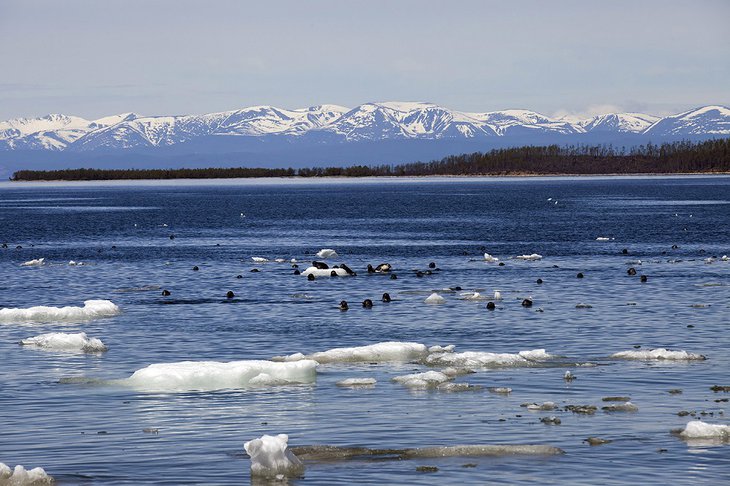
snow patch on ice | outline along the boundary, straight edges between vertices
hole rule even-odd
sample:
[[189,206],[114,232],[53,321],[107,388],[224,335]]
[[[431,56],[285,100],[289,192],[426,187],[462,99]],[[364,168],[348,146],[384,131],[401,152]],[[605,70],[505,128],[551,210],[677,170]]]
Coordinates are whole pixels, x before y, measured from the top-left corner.
[[86,300],[83,307],[71,306],[62,307],[42,306],[36,306],[28,308],[6,308],[0,309],[0,322],[15,322],[38,321],[43,322],[61,320],[84,320],[103,317],[108,317],[117,315],[121,313],[120,308],[112,302],[108,300]]
[[4,463],[0,462],[0,486],[34,486],[52,484],[54,479],[51,476],[47,475],[43,468],[39,467],[27,470],[21,465],[17,465],[12,469]]
[[428,349],[424,344],[409,342],[382,342],[365,346],[336,348],[307,355],[298,353],[287,356],[274,357],[273,360],[291,362],[309,359],[321,363],[367,362],[409,361],[424,358],[428,353]]
[[656,348],[658,349],[646,350],[634,350],[618,352],[611,355],[612,358],[630,359],[637,360],[704,360],[707,358],[702,355],[694,353],[690,353],[683,350],[676,350],[676,351],[663,348]]
[[44,334],[22,340],[21,344],[25,346],[33,346],[45,349],[57,351],[79,351],[92,353],[95,352],[105,352],[107,348],[100,339],[88,337],[85,332],[75,333],[61,333],[57,332]]
[[284,434],[279,434],[275,436],[265,435],[259,438],[249,441],[244,444],[244,448],[251,460],[251,465],[250,469],[253,476],[269,478],[276,478],[280,475],[285,477],[300,476],[304,470],[304,465],[288,447],[288,435]]

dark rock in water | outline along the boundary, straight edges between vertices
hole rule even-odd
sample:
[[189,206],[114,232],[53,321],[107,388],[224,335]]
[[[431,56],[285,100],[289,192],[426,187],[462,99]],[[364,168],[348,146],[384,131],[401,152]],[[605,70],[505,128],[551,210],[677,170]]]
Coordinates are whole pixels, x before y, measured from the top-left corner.
[[495,303],[491,301],[486,304],[486,308],[489,310],[494,310],[496,307]]
[[583,277],[584,279],[584,274],[581,272],[579,272],[576,276],[576,278],[582,279]]
[[311,273],[307,275],[308,282],[309,281],[313,281],[315,280],[315,276]]
[[427,270],[423,273],[426,275],[431,275],[434,273],[431,270]]
[[341,268],[346,271],[347,274],[353,276],[357,275],[356,274],[350,267],[345,264],[341,264],[340,267]]
[[456,286],[448,288],[452,291],[461,291],[462,289],[462,287],[460,286]]
[[320,269],[329,269],[329,267],[326,263],[317,261],[313,261],[312,264],[315,268]]
[[683,393],[682,389],[672,389],[668,391],[668,393],[673,395],[677,394],[681,394]]
[[648,278],[646,275],[641,275],[640,280],[643,283],[647,282]]
[[424,276],[424,273],[421,271],[417,271],[416,274],[416,276],[420,278]]
[[557,417],[553,416],[548,416],[550,417],[543,417],[539,420],[544,424],[549,425],[560,425],[561,423],[561,419]]
[[524,307],[530,307],[533,305],[533,301],[531,299],[527,298],[523,300],[521,305]]
[[468,463],[461,465],[461,467],[466,468],[473,468],[477,467],[477,464],[473,463]]
[[249,271],[252,273],[256,273],[260,272],[260,270],[256,268],[254,268]]
[[436,268],[436,266],[435,262],[430,262],[428,266],[428,267],[432,269]]
[[536,281],[537,284],[542,284],[543,282],[544,281],[540,278],[539,277]]
[[424,472],[429,473],[438,472],[439,468],[435,466],[417,466],[416,469],[417,472]]
[[299,268],[299,265],[295,263],[296,264],[292,264],[291,267],[292,268]]
[[2,246],[3,249],[7,249],[8,248],[8,244],[7,243],[3,243]]
[[241,279],[244,277],[240,274],[236,276],[237,279]]
[[[16,250],[21,250],[23,247],[21,245],[17,245],[16,248]],[[99,251],[100,253],[100,250]]]
[[169,235],[169,239],[172,240],[176,239],[175,238],[175,236],[176,235],[173,234]]
[[710,390],[716,393],[719,392],[730,392],[730,386],[726,386],[714,385],[711,388],[710,386]]
[[396,274],[391,274],[390,277],[391,280],[396,280],[398,278]]
[[634,348],[637,349],[641,348],[641,345],[633,345]]
[[234,298],[235,296],[234,292],[232,291],[228,291],[226,295],[227,298],[230,299]]
[[295,275],[300,275],[301,273],[302,272],[298,269],[295,269],[293,273]]
[[586,414],[591,415],[595,413],[597,409],[597,407],[593,405],[567,405],[565,408],[566,411],[570,411],[574,413],[581,414]]
[[[118,249],[117,248],[116,245],[112,245],[111,249],[114,250]],[[33,246],[32,244],[31,246]]]
[[612,440],[604,439],[596,437],[590,437],[584,440],[591,446],[595,446],[607,444],[612,442]]
[[675,244],[671,246],[671,249],[678,249],[678,246]]
[[343,300],[342,300],[339,305],[339,309],[342,311],[345,311],[349,309],[349,307],[347,301]]
[[375,273],[375,271],[374,267],[370,264],[368,264],[367,267],[367,272],[370,273]]
[[505,263],[504,262],[500,262],[499,261],[498,266],[505,266]]
[[384,293],[382,296],[382,301],[387,303],[392,301],[390,300],[392,300],[390,295],[388,294],[390,293]]
[[635,268],[634,267],[630,267],[627,271],[627,273],[629,276],[633,276],[637,274],[637,272]]
[[681,417],[687,416],[691,414],[689,411],[683,410],[677,413],[677,415]]
[[199,267],[197,266],[193,266],[192,269],[194,271],[199,271]]
[[365,299],[362,303],[362,307],[365,308],[371,308],[373,307],[373,303],[372,300],[368,299]]
[[165,290],[162,291],[161,295],[164,296],[170,296],[171,294],[171,292],[170,291],[165,289]]
[[626,396],[608,396],[602,398],[602,401],[607,402],[626,402],[630,401],[630,397]]
[[338,277],[338,273],[334,270],[333,270],[330,272],[330,276],[333,277]]
[[625,248],[622,250],[622,254],[627,255],[629,252],[627,248]]

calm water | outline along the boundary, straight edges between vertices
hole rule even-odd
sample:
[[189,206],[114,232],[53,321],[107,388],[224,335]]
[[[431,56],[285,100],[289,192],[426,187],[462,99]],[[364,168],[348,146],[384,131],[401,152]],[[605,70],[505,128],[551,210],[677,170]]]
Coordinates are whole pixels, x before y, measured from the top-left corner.
[[[686,443],[670,433],[693,417],[678,417],[680,410],[713,413],[702,418],[709,423],[730,424],[729,394],[710,392],[710,385],[730,385],[730,262],[705,263],[706,258],[730,253],[730,178],[497,179],[283,183],[241,182],[116,185],[0,185],[0,240],[10,247],[0,251],[0,307],[77,306],[87,299],[109,299],[123,308],[120,316],[81,322],[0,323],[0,462],[44,467],[60,484],[250,484],[249,463],[242,443],[263,434],[289,433],[291,445],[322,444],[383,448],[467,444],[552,444],[567,452],[557,457],[459,458],[400,461],[354,461],[309,464],[304,478],[292,484],[379,484],[590,483],[719,484],[730,480],[730,445]],[[152,363],[192,360],[230,361],[369,344],[392,340],[456,346],[456,351],[516,352],[537,347],[567,358],[547,367],[485,369],[456,381],[513,388],[513,393],[413,391],[389,380],[395,375],[428,370],[417,363],[322,364],[315,384],[202,392],[150,393],[102,383],[58,383],[62,378],[118,379]],[[342,261],[360,273],[356,278],[320,278],[313,282],[292,274],[290,263],[253,264],[251,256],[309,261],[320,248],[336,248]],[[100,355],[43,351],[17,345],[21,339],[54,331],[85,333],[102,339],[111,349]],[[635,346],[683,349],[709,357],[702,362],[633,362],[607,357]],[[504,299],[492,313],[482,303],[458,300],[459,293],[442,292],[448,303],[436,307],[422,302],[432,291],[456,286],[489,294],[500,288]],[[596,415],[578,415],[568,411],[528,412],[520,403],[597,404]],[[635,413],[603,413],[601,397],[627,394],[640,409]],[[348,377],[375,377],[379,382],[372,389],[342,389],[334,383]],[[367,263],[391,262],[398,280],[365,274]],[[625,274],[630,262],[639,259],[646,283]],[[418,279],[414,273],[434,261],[442,271]],[[480,261],[485,250],[507,263],[502,267]],[[545,256],[542,261],[517,261],[510,257],[534,252]],[[593,435],[614,441],[594,448],[582,441]],[[20,267],[20,262],[43,257],[48,263],[38,268]],[[538,420],[545,415],[558,415],[563,424],[549,427]],[[358,303],[367,297],[376,301],[373,310],[362,309]],[[438,466],[438,473],[415,472],[422,465]],[[342,298],[352,303],[348,313],[336,309]],[[383,291],[394,297],[390,305],[378,302]],[[567,363],[587,362],[601,366],[569,368]],[[569,384],[562,379],[568,368],[578,377]],[[527,295],[535,299],[532,309],[520,306]],[[225,302],[228,289],[237,293],[234,302]],[[68,266],[68,260],[83,261],[86,266]],[[591,309],[576,309],[576,303],[591,303]],[[143,433],[144,428],[159,428],[159,434]],[[598,235],[616,239],[599,243]]]

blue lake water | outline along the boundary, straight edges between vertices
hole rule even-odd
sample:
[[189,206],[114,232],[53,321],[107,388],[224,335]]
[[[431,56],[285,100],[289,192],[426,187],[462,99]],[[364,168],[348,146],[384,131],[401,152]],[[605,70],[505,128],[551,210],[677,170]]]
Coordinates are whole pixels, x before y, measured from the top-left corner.
[[[265,434],[287,433],[291,446],[316,444],[392,448],[469,444],[546,444],[562,448],[566,454],[546,457],[457,457],[396,461],[363,459],[308,463],[305,475],[289,484],[482,484],[486,483],[619,484],[720,484],[730,481],[730,445],[721,441],[685,441],[670,433],[697,418],[712,424],[730,424],[729,393],[710,391],[711,385],[730,385],[730,263],[720,258],[730,253],[730,177],[649,177],[645,178],[579,178],[384,180],[146,182],[135,184],[0,184],[0,252],[0,308],[80,306],[88,299],[110,299],[122,309],[121,315],[98,319],[0,322],[0,462],[42,467],[61,484],[251,484],[244,442]],[[410,389],[390,380],[395,376],[437,369],[418,362],[336,363],[319,365],[315,383],[212,390],[151,392],[111,383],[155,362],[255,360],[389,341],[456,346],[455,352],[513,353],[540,348],[559,358],[531,366],[489,367],[454,380],[484,386],[483,390],[455,393],[432,389]],[[47,351],[17,344],[23,339],[49,332],[81,333],[101,339],[110,349],[100,354]],[[296,258],[302,271],[322,248],[336,248],[339,257],[326,262],[348,264],[359,276],[310,280],[294,274],[289,259]],[[609,357],[612,353],[660,347],[703,354],[706,361],[624,360]],[[638,412],[606,413],[603,396],[630,396]],[[483,301],[460,300],[461,292],[475,291],[490,297],[498,289],[503,297],[492,312]],[[338,380],[362,377],[378,379],[374,387],[354,389],[335,386]],[[365,267],[389,262],[398,278],[367,274]],[[521,403],[553,401],[560,408],[549,412],[529,412]],[[598,406],[591,416],[563,410],[570,404]],[[426,305],[423,299],[436,290],[447,300],[443,305]],[[596,447],[583,441],[595,436],[613,441]],[[562,424],[546,426],[538,419],[554,414]],[[516,260],[514,256],[536,253],[544,257],[537,261]],[[509,395],[491,394],[486,387],[511,387]],[[499,258],[505,266],[483,262],[485,251]],[[43,266],[20,266],[36,258],[46,258]],[[440,271],[417,277],[432,262]],[[437,466],[437,472],[417,472],[417,466]],[[367,297],[376,303],[371,310],[359,306]],[[341,299],[351,303],[348,312],[337,309]],[[394,298],[389,304],[379,302],[384,291]],[[573,382],[562,379],[568,369],[577,377]],[[255,264],[251,257],[264,257],[273,261]],[[529,296],[533,307],[520,305]],[[632,265],[639,275],[626,275]]]

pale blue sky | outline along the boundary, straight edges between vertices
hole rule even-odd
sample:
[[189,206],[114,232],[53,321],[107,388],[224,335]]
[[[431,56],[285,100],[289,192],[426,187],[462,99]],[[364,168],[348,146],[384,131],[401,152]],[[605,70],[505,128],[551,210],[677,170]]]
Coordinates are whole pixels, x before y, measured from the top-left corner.
[[432,1],[269,1],[265,2],[162,0],[0,0],[0,119],[65,112],[91,118],[128,111],[149,115],[214,112],[261,104],[293,108],[329,103],[352,106],[370,101],[397,100],[431,101],[458,110],[486,111],[510,108],[530,108],[550,115],[560,112],[585,113],[617,109],[666,114],[705,104],[730,104],[730,1]]

